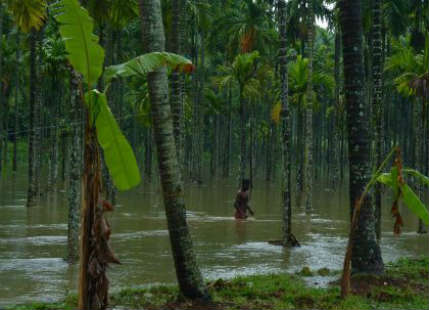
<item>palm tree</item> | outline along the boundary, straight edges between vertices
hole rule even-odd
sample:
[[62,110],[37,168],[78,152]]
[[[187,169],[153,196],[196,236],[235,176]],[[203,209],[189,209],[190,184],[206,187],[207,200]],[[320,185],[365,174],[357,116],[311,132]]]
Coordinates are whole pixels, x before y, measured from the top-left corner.
[[[176,270],[177,279],[182,293],[189,298],[208,298],[208,293],[196,261],[190,234],[186,220],[186,213],[181,172],[178,163],[171,118],[171,110],[168,99],[168,81],[166,69],[160,69],[147,75],[149,89],[149,93],[152,106],[152,120],[155,139],[157,146],[159,169],[162,186],[170,239]],[[142,24],[142,35],[144,52],[165,51],[165,37],[161,11],[161,5],[160,0],[139,0],[140,16]]]
[[[416,53],[410,45],[410,42],[405,42],[405,46],[395,41],[394,46],[395,51],[392,56],[388,59],[386,70],[392,73],[395,77],[394,82],[399,93],[406,97],[410,97],[414,98],[414,117],[415,149],[414,151],[416,159],[415,165],[417,169],[424,171],[428,164],[426,159],[429,152],[427,144],[429,144],[428,139],[424,139],[425,133],[428,129],[428,124],[429,90],[429,34],[426,34],[425,45],[425,49],[423,53]],[[418,233],[426,233],[426,230],[421,220],[419,220]],[[419,194],[422,195],[421,189]],[[423,147],[420,146],[423,142]]]
[[[364,72],[363,57],[361,0],[345,0],[340,2],[340,17],[342,32],[345,82],[345,91],[347,106],[347,117],[350,173],[349,177],[350,209],[352,214],[355,204],[363,193],[364,189],[370,178],[371,173],[370,160],[370,145],[369,124],[365,104]],[[379,245],[376,240],[374,212],[370,197],[366,197],[362,205],[359,220],[354,235],[352,253],[352,268],[354,273],[364,273],[379,274],[384,271],[384,266]]]
[[266,1],[260,0],[246,0],[232,4],[234,7],[222,18],[216,23],[221,30],[225,31],[228,35],[228,46],[232,55],[236,52],[243,53],[248,53],[257,50],[261,51],[264,55],[267,48],[275,39],[275,34],[273,24],[269,14],[270,8]]
[[35,143],[37,138],[37,135],[35,127],[36,121],[36,113],[39,87],[38,84],[37,70],[36,57],[37,59],[36,47],[38,36],[38,31],[43,25],[46,15],[46,2],[43,0],[9,0],[9,8],[12,12],[16,22],[23,32],[30,33],[29,43],[30,45],[30,86],[29,107],[30,111],[29,116],[29,125],[30,127],[28,149],[28,179],[27,206],[30,207],[36,204],[37,193],[38,189],[36,177],[36,162],[37,156]]
[[237,55],[231,66],[223,67],[219,68],[226,74],[219,79],[222,86],[228,85],[231,87],[235,86],[238,87],[238,93],[240,108],[239,106],[240,122],[240,173],[239,171],[240,179],[240,185],[242,180],[246,178],[246,158],[247,151],[246,134],[246,98],[245,93],[249,91],[248,87],[251,87],[250,82],[253,78],[258,68],[257,64],[257,60],[259,57],[259,52],[255,51],[255,52]]

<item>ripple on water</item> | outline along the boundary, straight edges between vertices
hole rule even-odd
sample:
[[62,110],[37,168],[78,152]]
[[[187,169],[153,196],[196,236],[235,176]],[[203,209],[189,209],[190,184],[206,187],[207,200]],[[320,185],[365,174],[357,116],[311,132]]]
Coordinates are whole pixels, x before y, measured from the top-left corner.
[[31,236],[33,237],[11,238],[0,238],[0,243],[5,244],[13,243],[22,244],[43,245],[61,244],[65,244],[67,241],[67,237],[65,236]]
[[252,252],[258,252],[270,254],[271,253],[282,253],[283,249],[282,247],[269,244],[268,242],[248,242],[246,243],[232,246],[233,249]]
[[240,276],[246,276],[264,274],[276,274],[284,272],[279,266],[275,266],[271,264],[264,264],[258,263],[256,264],[252,264],[245,266],[236,266],[232,265],[226,266],[217,266],[210,268],[203,268],[202,272],[203,272],[205,278],[211,280],[215,280],[219,278],[228,279]]
[[168,236],[168,230],[150,230],[148,231],[138,231],[126,233],[117,233],[112,235],[112,239],[125,240],[123,241],[134,239],[139,239],[143,237],[149,237],[164,236]]
[[[342,264],[346,246],[347,244],[347,238],[336,236],[329,236],[318,234],[308,234],[311,238],[311,239],[302,244],[301,247],[294,249],[291,253],[291,261],[299,262],[299,264],[292,264],[288,269],[294,272],[299,270],[304,266],[309,266],[313,269],[327,268],[332,269],[340,269]],[[299,256],[299,260],[297,257],[293,256]]]
[[40,258],[22,259],[14,258],[12,259],[0,259],[0,271],[4,272],[7,271],[19,271],[29,273],[37,277],[41,272],[58,271],[65,271],[68,267],[68,263],[64,259],[60,258]]
[[20,205],[12,204],[14,205],[10,204],[12,205],[0,205],[0,208],[3,209],[19,209],[26,210],[25,204]]

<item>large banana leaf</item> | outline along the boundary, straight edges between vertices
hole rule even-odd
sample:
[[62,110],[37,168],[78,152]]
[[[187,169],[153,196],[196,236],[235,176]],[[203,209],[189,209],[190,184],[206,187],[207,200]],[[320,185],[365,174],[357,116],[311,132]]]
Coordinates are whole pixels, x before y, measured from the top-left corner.
[[56,19],[60,23],[59,30],[61,35],[64,40],[68,54],[68,59],[75,70],[82,74],[85,80],[88,84],[89,89],[95,88],[98,79],[102,74],[104,59],[104,50],[98,43],[98,37],[93,34],[94,25],[93,20],[85,9],[81,7],[78,0],[60,0],[51,5],[52,10]]
[[[398,178],[397,167],[393,167],[390,173],[384,173],[378,176],[377,181],[390,187],[394,191],[401,190],[401,198],[405,205],[416,215],[427,225],[429,225],[429,214],[427,208],[419,198],[407,184],[402,184],[398,182]],[[415,172],[414,170],[411,171]]]
[[176,54],[164,52],[154,52],[146,54],[140,55],[129,61],[121,64],[110,66],[105,69],[105,80],[108,85],[113,78],[124,77],[139,76],[144,78],[146,74],[155,70],[163,66],[167,66],[173,69],[183,71],[188,73],[193,71],[193,66],[190,60],[186,59],[186,58]]
[[425,206],[415,193],[412,190],[409,186],[405,184],[405,185],[401,186],[402,198],[404,202],[410,210],[414,213],[427,225],[429,225],[429,215],[428,211]]
[[96,89],[87,93],[86,98],[91,110],[96,111],[95,120],[98,140],[104,152],[104,157],[107,167],[115,185],[119,190],[123,191],[128,190],[138,185],[141,179],[135,156],[132,149],[127,140],[122,133],[108,105],[105,93],[99,93]]

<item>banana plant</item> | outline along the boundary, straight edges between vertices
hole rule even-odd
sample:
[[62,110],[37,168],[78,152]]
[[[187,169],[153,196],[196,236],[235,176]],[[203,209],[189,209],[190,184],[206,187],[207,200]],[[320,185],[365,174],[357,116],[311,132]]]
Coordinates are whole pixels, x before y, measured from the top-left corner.
[[[423,203],[410,187],[406,184],[405,175],[413,176],[416,180],[425,186],[429,186],[429,177],[425,176],[416,170],[403,168],[400,147],[394,147],[386,157],[366,185],[364,191],[356,202],[353,211],[352,220],[346,253],[344,260],[342,277],[341,282],[341,296],[348,295],[350,288],[350,273],[351,275],[350,265],[355,231],[360,218],[360,211],[365,198],[369,193],[372,187],[377,183],[381,183],[391,188],[394,194],[394,199],[391,210],[392,215],[395,219],[394,228],[394,234],[400,234],[403,222],[399,209],[399,202],[401,201],[416,215],[427,225],[429,224],[429,213],[426,207]],[[383,173],[383,171],[393,157],[394,159],[393,164],[389,173]]]
[[[140,177],[135,157],[129,144],[119,127],[107,104],[106,94],[96,90],[96,84],[102,73],[104,60],[104,50],[98,43],[98,37],[93,33],[94,24],[92,19],[84,8],[80,6],[77,0],[62,0],[50,5],[56,19],[60,24],[59,31],[65,43],[69,61],[75,70],[82,75],[84,83],[88,90],[84,100],[92,120],[97,130],[98,141],[103,149],[109,171],[116,186],[120,190],[128,190],[140,183]],[[185,58],[171,53],[149,53],[135,58],[125,63],[106,68],[104,76],[107,90],[113,78],[134,76],[143,77],[148,73],[162,66],[166,66],[188,72],[194,70],[191,62]]]
[[[87,110],[87,118],[85,130],[85,146],[82,203],[81,251],[80,255],[79,304],[79,309],[105,309],[108,304],[108,292],[109,282],[106,274],[106,270],[109,263],[119,263],[108,245],[110,230],[102,212],[111,210],[110,204],[100,199],[101,187],[101,167],[99,149],[99,145],[102,147],[106,164],[115,185],[120,191],[128,190],[138,185],[141,179],[135,156],[130,145],[120,129],[108,105],[106,93],[98,91],[96,86],[102,75],[105,52],[98,42],[98,37],[93,33],[94,23],[87,11],[81,6],[78,0],[59,0],[51,5],[51,11],[59,24],[59,31],[66,47],[68,61],[74,70],[73,75],[78,77],[81,99]],[[137,76],[142,77],[146,74],[162,66],[168,66],[180,70],[189,71],[193,69],[192,64],[186,59],[176,55],[164,53],[153,53],[139,56],[126,63],[107,68],[105,77],[106,89],[113,78]],[[84,89],[88,90],[83,94]]]

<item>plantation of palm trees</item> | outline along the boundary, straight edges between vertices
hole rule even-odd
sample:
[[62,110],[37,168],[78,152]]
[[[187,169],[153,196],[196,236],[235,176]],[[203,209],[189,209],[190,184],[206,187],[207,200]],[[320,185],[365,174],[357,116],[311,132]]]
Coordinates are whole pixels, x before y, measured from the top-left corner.
[[421,0],[101,0],[0,0],[0,229],[0,309],[428,309],[429,263],[429,0]]

